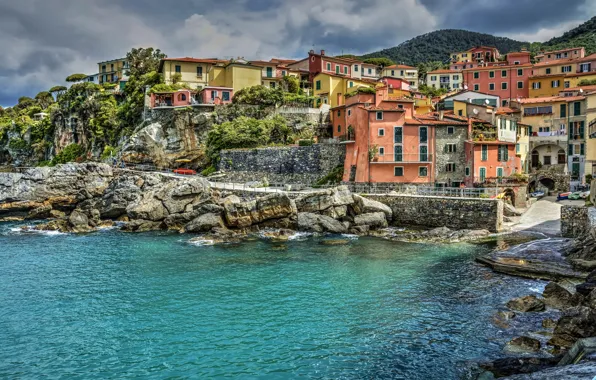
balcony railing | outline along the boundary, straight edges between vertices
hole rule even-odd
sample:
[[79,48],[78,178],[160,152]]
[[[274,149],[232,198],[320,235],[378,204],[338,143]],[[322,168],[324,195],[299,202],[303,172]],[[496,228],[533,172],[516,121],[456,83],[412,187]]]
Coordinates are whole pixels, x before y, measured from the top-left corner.
[[340,142],[344,143],[348,143],[355,142],[355,133],[353,132],[348,132],[348,133],[341,135],[337,137]]
[[433,158],[431,153],[422,154],[414,153],[399,154],[395,155],[392,153],[386,153],[382,155],[377,154],[370,162],[385,163],[393,163],[397,164],[402,163],[431,163]]
[[472,133],[473,140],[476,141],[497,141],[498,139],[498,132],[477,130],[474,130]]
[[495,185],[520,184],[524,184],[528,183],[528,177],[520,175],[519,176],[515,175],[516,176],[504,177],[474,177],[474,184],[491,185]]

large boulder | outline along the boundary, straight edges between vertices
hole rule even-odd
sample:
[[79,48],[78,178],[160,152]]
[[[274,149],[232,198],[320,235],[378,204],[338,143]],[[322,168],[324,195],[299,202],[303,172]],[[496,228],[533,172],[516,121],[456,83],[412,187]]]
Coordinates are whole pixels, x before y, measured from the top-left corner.
[[386,214],[382,212],[378,212],[374,213],[369,213],[358,215],[354,217],[354,225],[361,226],[365,225],[371,228],[384,228],[388,227],[387,219],[386,218]]
[[596,283],[592,282],[587,282],[580,284],[576,285],[576,292],[584,296],[588,296],[592,291],[596,289]]
[[298,229],[303,231],[322,232],[342,233],[346,233],[348,229],[345,225],[334,219],[328,216],[310,213],[298,213],[297,223],[298,225]]
[[102,203],[100,209],[102,218],[111,218],[115,219],[125,214],[129,205],[138,201],[142,196],[142,187],[146,181],[142,177],[134,175],[120,175],[114,179],[106,190],[102,198]]
[[68,218],[68,220],[74,232],[84,232],[90,229],[89,223],[89,219],[87,215],[81,211],[75,209]]
[[346,186],[340,186],[335,188],[323,190],[315,191],[302,195],[295,200],[296,207],[298,212],[304,212],[317,213],[328,209],[334,206],[343,206],[352,205],[354,202],[353,195]]
[[570,348],[578,339],[596,336],[596,310],[588,307],[580,306],[571,309],[567,309],[564,314],[557,323],[552,337],[549,341],[548,344],[558,347]]
[[503,211],[505,216],[510,217],[520,216],[524,214],[523,213],[519,211],[513,206],[510,204],[506,202],[504,202],[503,205]]
[[128,206],[126,210],[131,220],[139,219],[137,220],[156,221],[161,221],[169,215],[168,210],[164,206],[161,200],[155,198],[155,193],[151,191],[142,195],[142,198]]
[[366,198],[356,194],[353,194],[354,203],[352,207],[357,214],[361,214],[381,212],[385,214],[387,221],[391,221],[393,216],[393,212],[391,208],[383,203]]
[[212,201],[210,185],[208,181],[199,177],[194,177],[190,178],[185,178],[172,181],[164,185],[160,190],[156,192],[156,198],[160,199],[167,210],[169,214],[176,214],[190,211],[197,205],[207,202]]
[[224,213],[226,222],[229,227],[244,228],[270,220],[281,219],[296,215],[296,206],[286,193],[273,193],[257,199],[243,202],[237,197],[228,197],[223,202]]
[[184,227],[185,232],[206,232],[210,231],[214,228],[225,228],[224,223],[220,214],[208,213],[200,216],[193,220]]
[[517,353],[537,352],[540,350],[541,344],[539,340],[525,336],[521,336],[513,339],[507,343],[506,348],[507,351]]
[[526,312],[537,312],[545,310],[545,303],[532,294],[527,296],[521,297],[510,300],[506,305],[509,309],[517,311]]
[[575,296],[565,288],[559,284],[555,282],[550,282],[545,288],[543,295],[545,304],[554,308],[563,309],[568,307],[577,306],[580,300],[579,297]]

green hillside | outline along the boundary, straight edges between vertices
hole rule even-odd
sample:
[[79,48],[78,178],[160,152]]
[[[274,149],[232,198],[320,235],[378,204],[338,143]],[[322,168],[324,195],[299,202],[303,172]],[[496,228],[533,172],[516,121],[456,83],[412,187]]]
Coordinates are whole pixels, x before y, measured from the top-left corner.
[[562,36],[553,38],[542,45],[544,49],[554,50],[563,48],[585,46],[587,55],[588,54],[596,53],[596,17],[594,17],[577,27],[563,34]]

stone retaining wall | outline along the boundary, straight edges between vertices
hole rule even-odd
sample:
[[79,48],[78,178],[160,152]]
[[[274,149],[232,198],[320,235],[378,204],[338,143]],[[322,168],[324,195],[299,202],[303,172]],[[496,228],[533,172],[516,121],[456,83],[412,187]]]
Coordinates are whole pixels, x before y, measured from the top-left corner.
[[397,226],[415,226],[431,228],[440,227],[447,227],[453,229],[486,229],[492,232],[498,232],[501,228],[503,220],[503,204],[502,200],[490,199],[460,198],[407,195],[366,195],[367,198],[381,202],[391,207],[393,211],[393,224]]
[[566,205],[561,207],[561,233],[563,237],[572,238],[576,238],[589,233],[592,228],[596,228],[596,210],[594,207],[576,206]]
[[217,182],[232,182],[241,183],[251,181],[260,181],[267,177],[269,183],[300,184],[310,184],[320,179],[337,167],[343,165],[345,157],[345,145],[335,144],[316,144],[312,146],[302,147],[295,146],[263,148],[244,150],[225,150],[220,153],[220,161],[218,169],[226,173],[225,178],[218,178]]

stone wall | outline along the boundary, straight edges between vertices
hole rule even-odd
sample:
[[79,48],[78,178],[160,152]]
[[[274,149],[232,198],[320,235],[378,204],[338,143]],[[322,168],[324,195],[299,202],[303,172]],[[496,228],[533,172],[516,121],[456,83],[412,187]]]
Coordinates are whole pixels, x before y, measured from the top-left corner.
[[335,168],[343,165],[345,157],[345,145],[337,144],[317,144],[307,147],[292,146],[288,147],[276,147],[241,150],[224,150],[220,154],[219,170],[225,172],[225,178],[218,178],[217,182],[234,182],[239,183],[251,181],[260,181],[267,177],[269,183],[300,184],[310,184],[322,178]]
[[[467,138],[467,126],[455,126],[451,127],[441,126],[435,128],[436,134],[436,182],[445,183],[450,187],[452,182],[463,182],[465,178],[466,157],[465,156],[465,142]],[[447,152],[446,148],[447,144],[456,144],[456,152],[451,153]],[[447,172],[446,167],[448,163],[455,163],[455,172]],[[453,128],[453,134],[448,134],[450,128]]]
[[392,208],[394,217],[393,224],[397,226],[415,226],[431,228],[438,227],[447,227],[451,229],[487,229],[492,232],[497,232],[501,229],[503,218],[503,204],[502,200],[488,199],[459,198],[405,195],[366,195],[367,198],[386,204]]
[[592,228],[596,227],[596,210],[594,207],[576,206],[566,205],[561,207],[561,233],[563,237],[572,238],[576,238],[589,233]]

